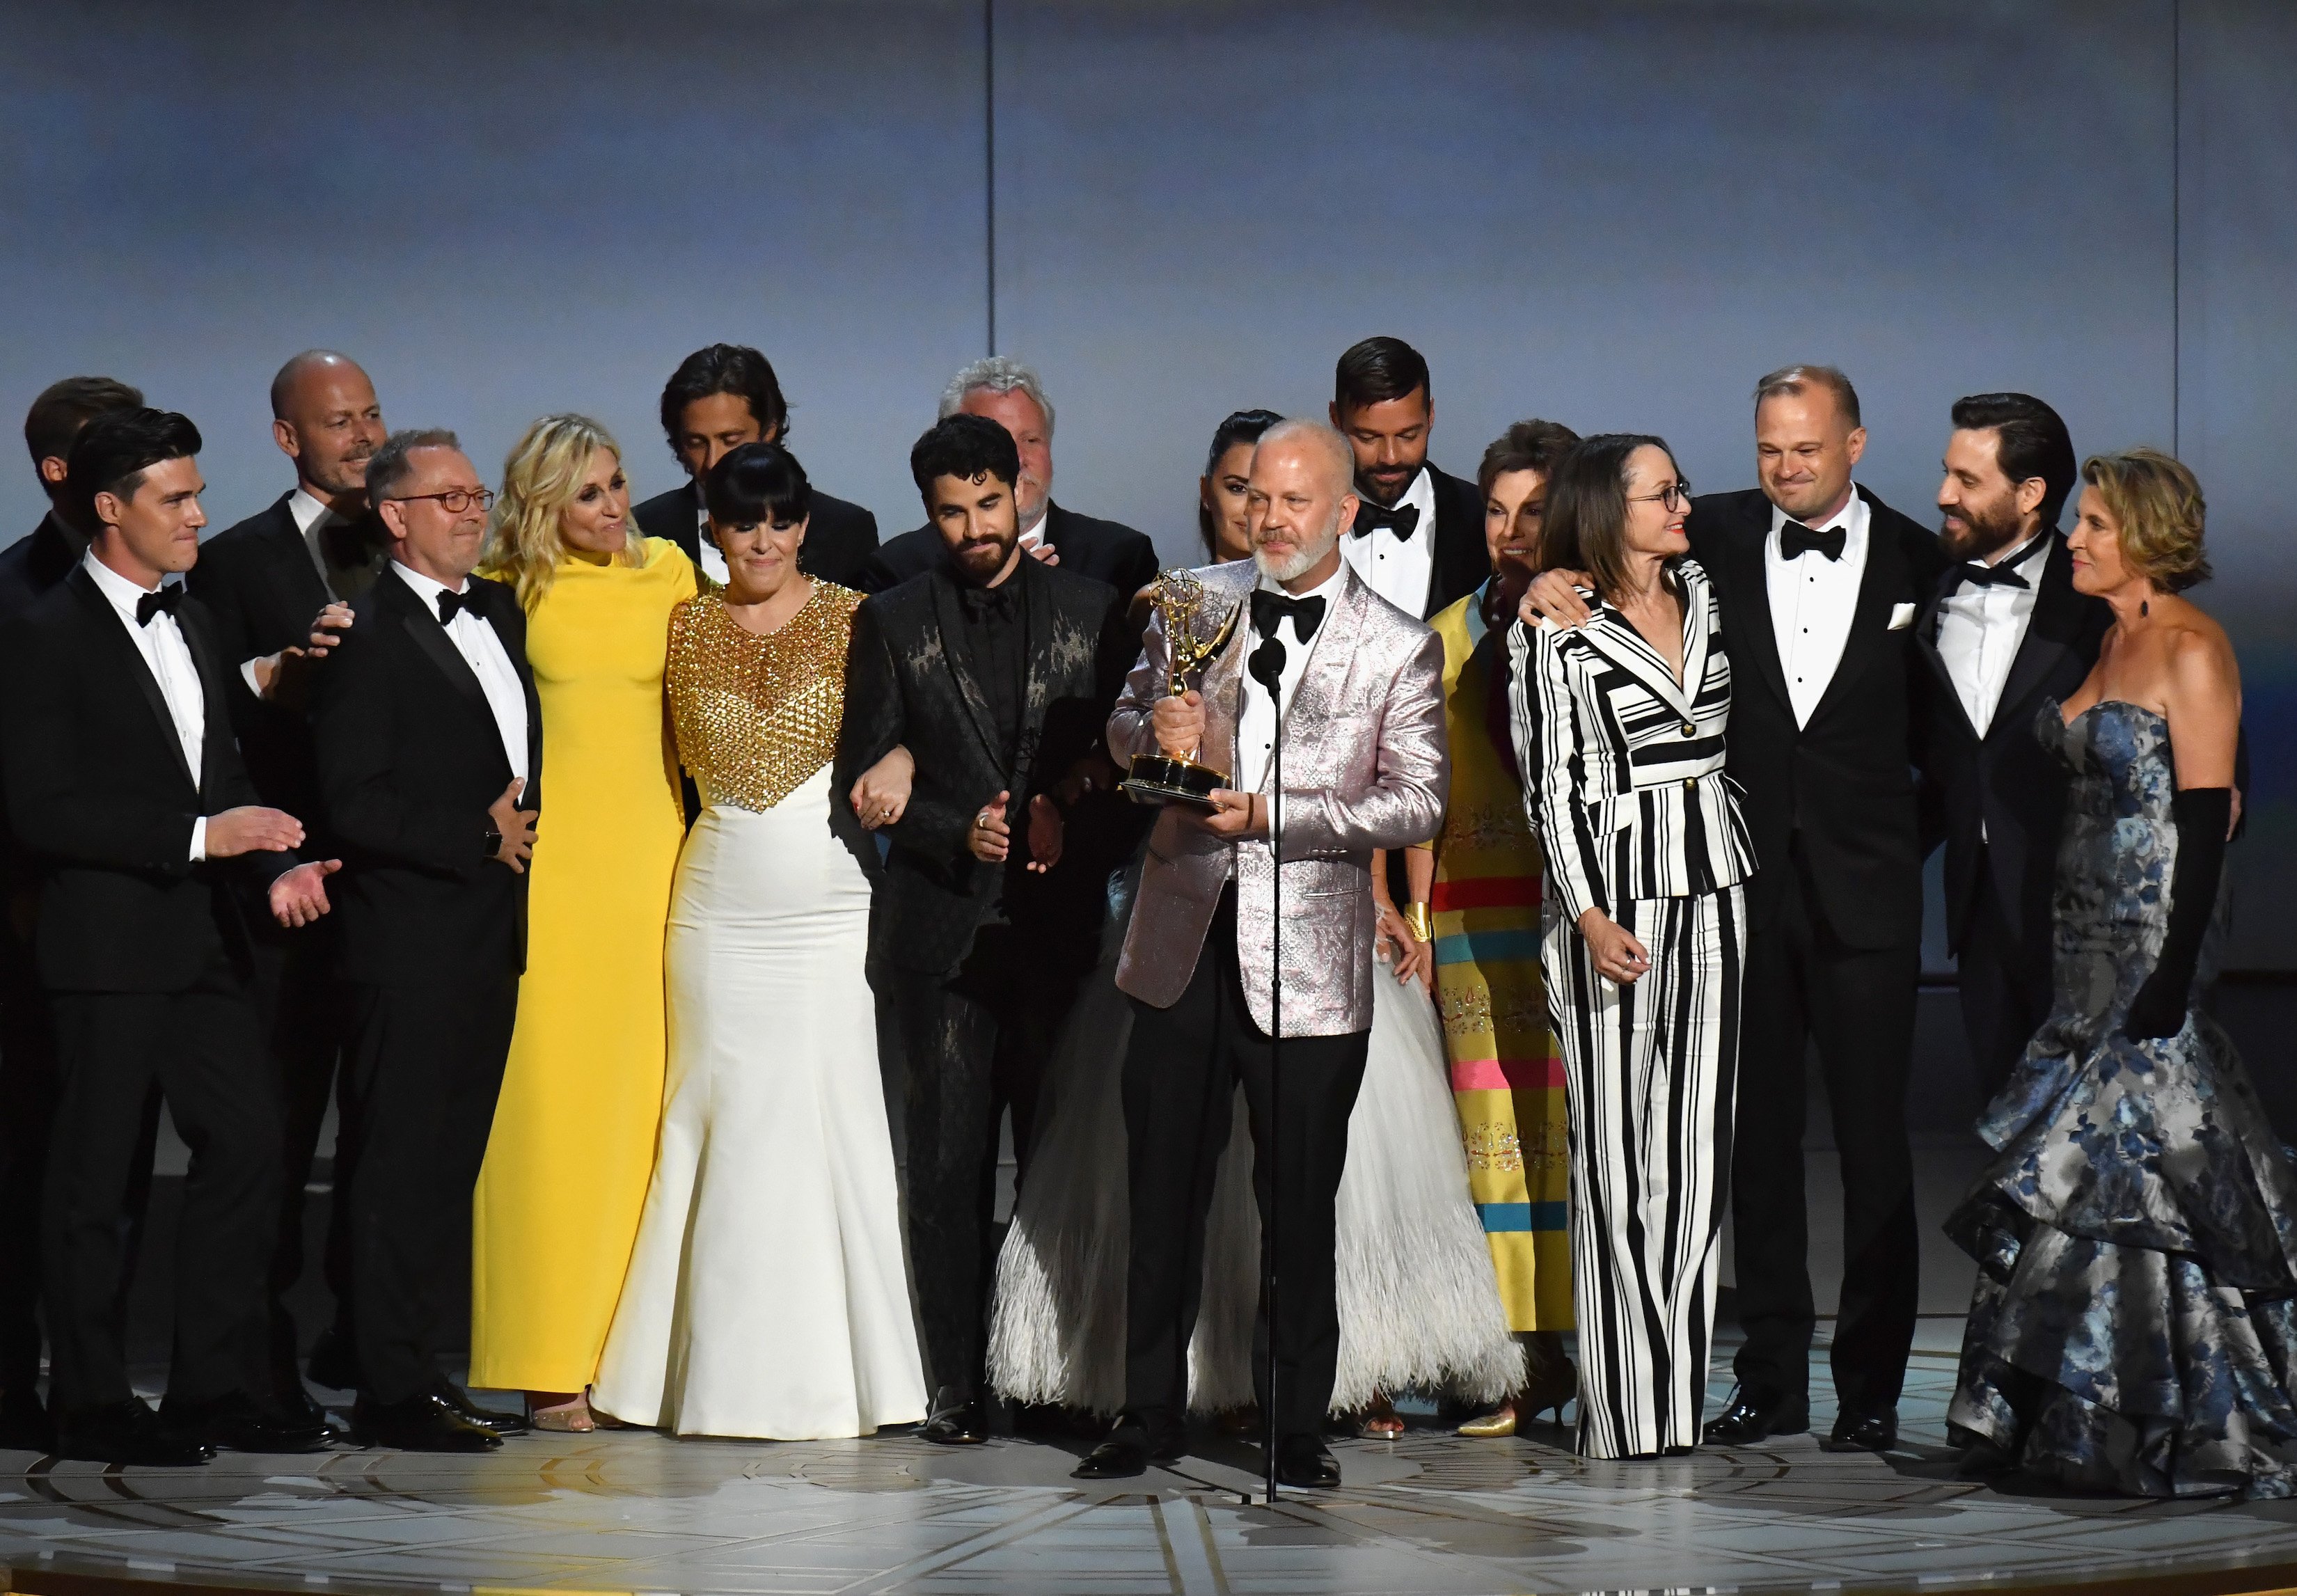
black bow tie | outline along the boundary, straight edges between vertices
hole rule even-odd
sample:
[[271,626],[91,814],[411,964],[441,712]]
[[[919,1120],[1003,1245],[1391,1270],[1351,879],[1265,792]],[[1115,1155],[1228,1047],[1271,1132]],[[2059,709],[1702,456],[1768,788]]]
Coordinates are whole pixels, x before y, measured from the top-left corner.
[[1784,521],[1781,533],[1782,554],[1784,559],[1792,560],[1808,552],[1817,551],[1831,562],[1839,561],[1844,550],[1847,534],[1844,526],[1840,523],[1824,531],[1817,531],[1796,520]]
[[146,626],[155,613],[175,614],[183,600],[184,589],[180,584],[170,584],[142,596],[137,602],[136,619],[139,627]]
[[1291,617],[1296,637],[1304,645],[1310,641],[1320,626],[1326,610],[1326,600],[1321,594],[1298,598],[1266,589],[1256,589],[1251,596],[1251,614],[1256,631],[1264,638],[1273,635],[1284,617]]
[[482,619],[476,601],[476,589],[470,589],[461,593],[441,590],[437,596],[437,606],[440,621],[442,626],[449,625],[458,613],[466,613]]
[[1997,586],[2025,589],[2030,586],[2025,577],[2005,562],[1993,566],[1973,564],[1965,564],[1957,568],[1948,595],[1966,585],[1984,587]]
[[1404,505],[1383,508],[1366,499],[1362,499],[1351,530],[1354,536],[1368,536],[1378,528],[1386,527],[1400,540],[1407,540],[1412,537],[1418,527],[1420,513],[1418,506]]
[[1009,621],[1017,613],[1018,582],[1010,579],[994,588],[959,587],[960,601],[967,619],[975,621]]

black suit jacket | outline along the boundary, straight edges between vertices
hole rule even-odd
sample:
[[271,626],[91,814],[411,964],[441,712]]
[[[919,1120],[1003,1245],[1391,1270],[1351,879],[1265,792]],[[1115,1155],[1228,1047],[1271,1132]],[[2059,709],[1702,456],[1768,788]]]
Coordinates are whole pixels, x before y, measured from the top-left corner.
[[[1045,539],[1059,557],[1059,568],[1109,584],[1128,601],[1158,575],[1159,563],[1153,545],[1145,535],[1123,524],[1075,514],[1050,502],[1043,522]],[[946,566],[946,548],[936,529],[929,524],[898,536],[877,549],[860,586],[871,593],[885,591],[910,579]]]
[[1989,865],[1997,899],[2017,944],[2037,950],[2046,965],[2052,891],[2069,771],[2034,734],[2044,699],[2068,699],[2087,676],[2112,614],[2108,605],[2072,588],[2071,555],[2063,537],[2054,532],[2027,628],[1984,738],[1976,735],[1937,646],[1942,605],[1959,565],[1949,568],[1914,629],[1922,670],[1920,750],[1928,828],[1945,840],[1945,893],[1950,950],[1960,952],[1977,888],[1981,858]]
[[1427,467],[1434,490],[1437,510],[1436,539],[1429,595],[1422,619],[1428,619],[1480,587],[1492,572],[1485,534],[1484,500],[1474,481],[1453,477],[1430,464]]
[[[1027,804],[1099,745],[1110,708],[1138,646],[1124,622],[1126,595],[1103,582],[1024,557],[1010,580],[1022,583],[1028,627],[1025,686],[1017,748],[1009,767],[998,746],[992,712],[963,647],[958,579],[941,567],[865,600],[855,614],[834,787],[842,798],[857,777],[897,744],[908,746],[917,763],[911,795],[901,819],[885,832],[891,844],[871,925],[871,960],[901,968],[948,972],[964,961],[977,927],[1002,908],[1016,926],[1033,926],[1102,892],[1102,876],[1068,855],[1042,876],[1025,872]],[[966,843],[975,817],[1000,791],[1007,791],[1015,845],[1003,868],[975,860]],[[1097,953],[1097,912],[1083,930],[1087,965]]]
[[1898,605],[1911,617],[1933,596],[1944,561],[1933,534],[1860,488],[1870,512],[1870,538],[1851,629],[1831,684],[1806,727],[1797,727],[1774,631],[1764,556],[1773,506],[1758,489],[1696,498],[1687,527],[1692,552],[1715,582],[1735,670],[1726,770],[1741,786],[1759,868],[1749,887],[1750,927],[1759,934],[1798,876],[1789,860],[1798,831],[1807,878],[1833,932],[1852,947],[1875,949],[1914,943],[1920,937],[1922,844],[1913,767],[1915,754],[1912,696],[1923,667],[1910,658],[1916,626],[1889,624]]
[[0,649],[0,750],[11,827],[31,860],[40,885],[35,947],[41,983],[52,990],[149,992],[183,991],[204,975],[219,954],[245,961],[247,928],[243,899],[300,862],[293,852],[259,852],[194,864],[189,850],[196,819],[258,802],[224,711],[226,670],[199,602],[188,599],[176,613],[202,684],[205,727],[199,771],[189,769],[158,681],[93,579],[77,568],[7,627]]
[[[228,669],[231,712],[251,777],[266,803],[284,809],[317,829],[321,810],[308,715],[302,710],[259,699],[248,690],[237,669],[243,662],[306,644],[315,618],[332,597],[289,508],[292,490],[268,508],[208,539],[185,581],[213,615],[218,649]],[[362,539],[374,535],[366,526],[333,528],[339,535]]]
[[[346,860],[338,886],[345,976],[361,983],[391,986],[448,984],[516,975],[524,967],[527,878],[488,855],[489,809],[512,779],[512,770],[481,683],[431,610],[395,572],[386,570],[353,605],[354,623],[317,676],[313,717],[317,773],[329,824]],[[540,711],[524,651],[525,619],[510,588],[476,579],[469,584],[520,677],[527,705],[529,777],[520,807],[539,809],[542,751]]]
[[[872,512],[815,489],[812,492],[805,540],[798,558],[801,571],[838,585],[860,588],[870,560],[878,548],[878,530]],[[699,568],[701,499],[698,487],[691,481],[646,500],[632,511],[642,534],[675,542]]]

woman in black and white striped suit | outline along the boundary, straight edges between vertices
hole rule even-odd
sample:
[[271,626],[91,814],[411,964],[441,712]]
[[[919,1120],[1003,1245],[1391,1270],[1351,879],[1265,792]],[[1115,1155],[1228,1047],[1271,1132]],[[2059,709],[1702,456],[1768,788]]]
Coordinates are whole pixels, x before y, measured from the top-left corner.
[[1573,1195],[1574,1290],[1581,1364],[1580,1452],[1597,1458],[1626,1458],[1687,1452],[1699,1440],[1731,1156],[1744,926],[1742,883],[1754,870],[1751,844],[1724,766],[1732,678],[1713,590],[1684,536],[1690,495],[1664,442],[1656,437],[1613,433],[1585,439],[1557,465],[1548,492],[1541,565],[1593,574],[1593,619],[1582,628],[1518,624],[1511,637],[1511,713],[1528,803],[1550,863],[1542,962],[1566,1074]]

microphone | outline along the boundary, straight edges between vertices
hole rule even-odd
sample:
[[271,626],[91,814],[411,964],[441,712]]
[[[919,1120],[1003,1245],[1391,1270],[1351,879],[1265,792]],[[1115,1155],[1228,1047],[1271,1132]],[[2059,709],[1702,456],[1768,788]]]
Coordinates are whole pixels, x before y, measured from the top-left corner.
[[1272,698],[1279,697],[1281,674],[1287,661],[1287,650],[1278,636],[1272,634],[1248,656],[1247,666],[1250,675],[1269,691]]

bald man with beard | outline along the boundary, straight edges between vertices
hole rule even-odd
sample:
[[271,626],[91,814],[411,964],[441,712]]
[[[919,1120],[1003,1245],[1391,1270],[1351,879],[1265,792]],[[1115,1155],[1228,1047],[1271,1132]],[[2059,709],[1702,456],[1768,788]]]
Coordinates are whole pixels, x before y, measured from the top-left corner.
[[[237,672],[229,706],[249,772],[262,802],[296,816],[316,835],[322,835],[311,735],[306,713],[310,676],[357,599],[383,569],[382,544],[366,498],[366,465],[387,434],[372,382],[356,362],[334,351],[309,350],[283,365],[271,384],[272,438],[294,467],[295,485],[270,506],[215,536],[205,547],[188,586],[212,614],[218,650]],[[268,924],[255,934],[256,999],[282,1074],[285,1130],[281,1227],[269,1280],[273,1378],[281,1403],[309,1418],[319,1413],[298,1375],[296,1327],[284,1304],[303,1266],[303,1194],[342,1049],[348,1003],[336,976],[336,925],[332,917],[292,931]],[[332,1215],[325,1269],[337,1298],[337,1324],[347,1323],[348,1241],[340,1205]],[[327,1369],[325,1343],[312,1360],[320,1384],[350,1386],[357,1373],[340,1357]]]

